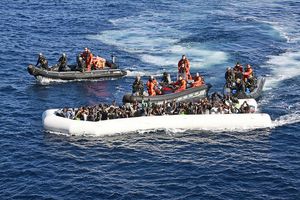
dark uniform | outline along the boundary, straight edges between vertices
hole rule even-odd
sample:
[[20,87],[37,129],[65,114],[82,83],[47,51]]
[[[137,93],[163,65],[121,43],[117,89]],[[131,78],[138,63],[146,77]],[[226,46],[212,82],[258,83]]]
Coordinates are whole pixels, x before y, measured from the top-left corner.
[[171,82],[170,77],[168,73],[164,72],[162,77],[160,85],[161,83],[162,86],[166,86],[170,84]]
[[132,93],[134,94],[143,95],[144,91],[144,85],[142,81],[143,80],[140,80],[136,79],[133,84],[132,87]]
[[49,70],[47,69],[49,69],[48,64],[48,62],[46,58],[41,54],[39,54],[39,55],[36,66],[38,66],[40,63],[40,67],[43,69]]
[[66,71],[67,69],[67,58],[65,54],[64,54],[59,58],[58,63],[58,71]]

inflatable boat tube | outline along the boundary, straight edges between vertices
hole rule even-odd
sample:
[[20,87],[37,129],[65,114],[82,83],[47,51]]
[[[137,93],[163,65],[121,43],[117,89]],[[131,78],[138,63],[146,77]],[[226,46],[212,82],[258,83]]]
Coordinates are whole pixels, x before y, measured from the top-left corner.
[[49,109],[44,112],[42,117],[44,129],[50,132],[67,134],[68,135],[80,135],[101,136],[142,131],[165,129],[203,130],[218,131],[241,131],[250,129],[267,128],[272,126],[272,122],[270,116],[267,114],[260,113],[242,114],[213,114],[191,115],[173,115],[153,116],[141,117],[125,118],[101,121],[96,122],[75,120],[61,117],[55,114],[58,109]]
[[105,67],[103,69],[97,70],[91,70],[90,72],[70,71],[60,71],[62,72],[42,69],[38,67],[32,66],[34,65],[29,65],[27,69],[29,74],[35,77],[38,81],[43,79],[44,78],[55,80],[90,80],[101,79],[118,78],[126,75],[128,73],[125,71],[121,70],[117,68],[113,68]]
[[131,94],[127,94],[123,96],[123,102],[126,103],[130,103],[137,102],[141,103],[143,101],[148,101],[152,103],[161,104],[164,102],[170,102],[174,101],[178,102],[183,101],[191,101],[195,99],[199,99],[207,97],[209,89],[211,88],[211,84],[207,84],[202,86],[187,89],[181,92],[152,96],[135,96]]

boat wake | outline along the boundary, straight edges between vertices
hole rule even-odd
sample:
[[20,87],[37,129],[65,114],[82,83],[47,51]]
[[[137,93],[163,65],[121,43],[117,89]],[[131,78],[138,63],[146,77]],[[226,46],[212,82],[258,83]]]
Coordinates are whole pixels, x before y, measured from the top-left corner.
[[274,127],[278,127],[287,125],[292,124],[300,123],[300,111],[297,111],[297,112],[285,115],[279,117],[273,121],[272,122],[274,126]]

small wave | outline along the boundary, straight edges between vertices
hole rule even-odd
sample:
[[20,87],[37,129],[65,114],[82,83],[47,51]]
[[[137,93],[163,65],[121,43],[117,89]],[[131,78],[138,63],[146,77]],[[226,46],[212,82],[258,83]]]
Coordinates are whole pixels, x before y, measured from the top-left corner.
[[273,73],[272,77],[269,77],[266,81],[266,89],[272,89],[272,87],[276,86],[276,85],[284,80],[299,76],[300,74],[300,67],[299,69],[300,61],[300,51],[296,52],[287,52],[282,54],[278,56],[272,56],[268,57],[270,58],[266,65],[261,67],[266,67],[271,69]]
[[275,127],[282,126],[292,124],[299,123],[300,121],[300,111],[294,113],[281,116],[273,121],[274,128]]
[[155,73],[148,71],[136,71],[126,70],[127,74],[127,75],[125,76],[130,77],[142,76],[140,77],[145,76],[152,76],[157,77],[161,76],[164,71],[161,71],[161,73],[159,72],[160,73]]

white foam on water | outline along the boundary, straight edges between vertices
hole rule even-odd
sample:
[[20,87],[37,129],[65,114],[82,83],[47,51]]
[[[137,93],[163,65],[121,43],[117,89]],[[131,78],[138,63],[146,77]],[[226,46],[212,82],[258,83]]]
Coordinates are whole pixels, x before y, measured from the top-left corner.
[[[189,32],[176,29],[176,16],[172,13],[144,13],[142,15],[110,20],[110,22],[119,30],[106,30],[97,35],[89,35],[88,38],[98,40],[106,44],[115,46],[122,50],[136,55],[143,62],[158,66],[162,66],[170,68],[174,67],[172,71],[176,71],[177,64],[183,54],[185,54],[190,60],[192,68],[206,68],[218,64],[224,63],[227,59],[226,53],[219,51],[214,51],[207,49],[203,44],[195,43],[197,44],[189,43],[179,43],[181,39],[185,38],[191,35]],[[168,23],[170,16],[175,17],[173,21]],[[181,21],[190,20],[185,16]]]
[[155,74],[152,73],[154,72],[146,71],[138,71],[134,70],[134,71],[127,70],[126,73],[127,71],[127,75],[125,76],[129,77],[144,76],[149,76],[160,77],[162,75],[163,71]]
[[291,124],[300,123],[300,111],[297,111],[297,112],[281,116],[273,121],[274,128],[275,127],[282,126]]
[[267,78],[265,86],[266,89],[272,89],[272,88],[277,86],[278,84],[284,80],[299,76],[300,74],[300,51],[298,52],[287,52],[282,54],[278,56],[270,56],[270,59],[267,61],[267,65],[261,67],[266,67],[272,70],[272,74],[271,76]]

